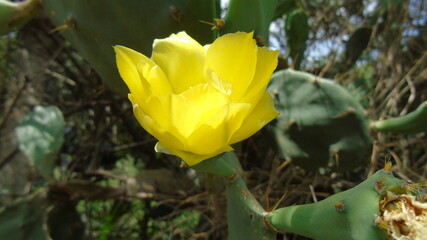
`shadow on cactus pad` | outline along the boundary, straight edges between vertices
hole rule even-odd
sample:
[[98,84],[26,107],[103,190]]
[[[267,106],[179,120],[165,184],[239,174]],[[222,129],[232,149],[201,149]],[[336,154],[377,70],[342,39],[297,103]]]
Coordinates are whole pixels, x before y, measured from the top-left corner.
[[342,87],[335,82],[306,73],[287,69],[277,72],[273,76],[268,90],[274,95],[276,108],[280,113],[279,117],[269,125],[268,129],[281,156],[308,170],[323,170],[344,171],[352,169],[368,161],[372,151],[372,139],[369,128],[369,119],[365,116],[363,107]]

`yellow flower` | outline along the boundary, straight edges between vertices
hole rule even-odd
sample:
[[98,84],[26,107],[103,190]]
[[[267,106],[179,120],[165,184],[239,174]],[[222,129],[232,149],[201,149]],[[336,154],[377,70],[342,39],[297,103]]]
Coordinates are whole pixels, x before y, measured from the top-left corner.
[[258,48],[253,38],[253,33],[247,33],[241,32],[225,35],[217,39],[210,45],[202,46],[183,31],[164,39],[155,40],[151,59],[131,49],[121,46],[115,46],[117,65],[121,76],[130,90],[129,98],[133,105],[134,115],[145,130],[159,140],[155,148],[158,151],[176,155],[183,159],[190,166],[224,152],[233,150],[230,145],[250,137],[278,115],[274,108],[272,99],[266,90],[271,75],[277,64],[278,51],[270,51],[266,47]]

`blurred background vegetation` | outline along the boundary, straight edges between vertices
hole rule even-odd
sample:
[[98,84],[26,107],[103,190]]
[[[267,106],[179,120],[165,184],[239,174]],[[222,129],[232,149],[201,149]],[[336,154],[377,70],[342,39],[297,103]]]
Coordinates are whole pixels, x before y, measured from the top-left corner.
[[[175,157],[155,153],[153,149],[156,140],[144,131],[133,117],[131,105],[126,98],[109,90],[94,70],[58,31],[52,33],[53,25],[44,13],[20,30],[0,37],[0,211],[0,232],[6,229],[21,229],[14,239],[47,239],[45,228],[53,239],[112,239],[226,239],[225,205],[226,201],[221,180],[209,175],[198,175],[191,169],[179,167],[180,163]],[[333,79],[347,88],[364,107],[370,119],[381,119],[407,114],[427,99],[427,4],[421,0],[302,0],[307,21],[276,14],[270,28],[270,36],[266,44],[281,51],[278,70],[290,67]],[[285,166],[269,143],[269,136],[262,131],[235,147],[246,174],[247,181],[251,191],[265,208],[269,209],[281,199],[280,206],[313,202],[354,186],[382,167],[387,160],[393,161],[395,173],[401,178],[415,182],[426,182],[427,142],[426,133],[406,135],[377,132],[370,163],[353,170],[341,173],[331,172],[323,173],[308,171],[292,164]],[[38,169],[29,162],[24,152],[19,149],[17,136],[24,120],[33,121],[29,115],[38,105],[59,107],[61,113],[52,115],[53,121],[64,119],[63,125],[50,128],[62,130],[64,144],[53,150],[58,155],[49,163],[50,169]],[[292,234],[281,234],[279,239],[306,239]],[[51,114],[51,109],[37,108],[42,117]],[[222,12],[227,11],[227,4],[222,2]],[[43,171],[49,172],[49,178],[44,178]],[[200,28],[212,27],[201,23]],[[139,29],[132,29],[137,35]]]

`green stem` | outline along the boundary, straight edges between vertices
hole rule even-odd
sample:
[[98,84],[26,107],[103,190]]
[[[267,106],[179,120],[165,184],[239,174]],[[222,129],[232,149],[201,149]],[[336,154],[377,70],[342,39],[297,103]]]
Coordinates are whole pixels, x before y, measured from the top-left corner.
[[238,240],[242,239],[249,240],[257,240],[261,239],[266,240],[271,240],[276,239],[276,233],[265,226],[263,222],[263,218],[267,214],[248,189],[242,176],[243,172],[239,162],[234,153],[231,152],[223,155],[224,158],[227,163],[234,168],[236,173],[233,179],[225,179],[227,199],[227,211],[228,233],[228,240]]
[[414,111],[404,116],[377,121],[373,123],[374,128],[378,131],[385,132],[399,133],[406,134],[413,134],[427,131],[427,101],[425,101]]
[[257,201],[248,189],[243,178],[243,171],[239,162],[239,161],[233,152],[227,152],[202,162],[191,167],[198,172],[208,173],[223,177],[225,182],[227,198],[227,211],[228,233],[228,240],[238,240],[242,239],[249,240],[271,240],[276,239],[276,233],[266,226],[263,221],[267,213]]
[[231,178],[235,173],[235,171],[233,167],[223,159],[225,154],[222,154],[203,161],[191,167],[198,172],[203,173],[208,173],[226,178]]

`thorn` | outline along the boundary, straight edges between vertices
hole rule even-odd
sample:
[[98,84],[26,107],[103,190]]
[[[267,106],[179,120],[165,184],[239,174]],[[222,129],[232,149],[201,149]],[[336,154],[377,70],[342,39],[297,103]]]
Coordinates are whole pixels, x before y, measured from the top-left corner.
[[287,159],[275,170],[279,171],[288,165],[292,162],[292,159]]
[[344,112],[336,115],[332,117],[334,119],[339,118],[352,114],[353,114],[357,111],[354,108],[350,107],[347,109],[348,110]]
[[280,204],[285,198],[285,197],[287,194],[287,192],[285,192],[282,196],[275,204],[273,207],[273,209],[271,209],[271,212],[277,209],[277,208]]
[[269,196],[266,190],[265,194],[266,208],[266,212],[270,212],[270,207]]
[[256,42],[258,46],[270,46],[268,45],[270,44],[266,43],[266,39],[259,35],[256,35],[255,38]]
[[70,28],[75,29],[76,27],[76,25],[74,21],[70,18],[69,18],[65,20],[65,24],[57,27],[53,29],[50,32],[49,30],[49,34],[51,34],[55,32],[65,30]]
[[335,150],[332,154],[332,156],[335,161],[335,165],[338,167],[340,164],[339,165],[340,161],[339,151],[337,150],[336,152]]
[[309,187],[310,191],[312,195],[313,200],[315,203],[318,202],[314,189],[313,185],[310,184]]
[[290,67],[291,69],[295,69],[295,65],[297,64],[299,58],[299,54],[295,55],[296,56],[292,59],[292,63]]
[[214,18],[214,23],[201,20],[198,20],[202,23],[207,24],[213,26],[211,29],[212,30],[219,30],[223,28],[225,24],[225,21],[222,19],[220,19]]

